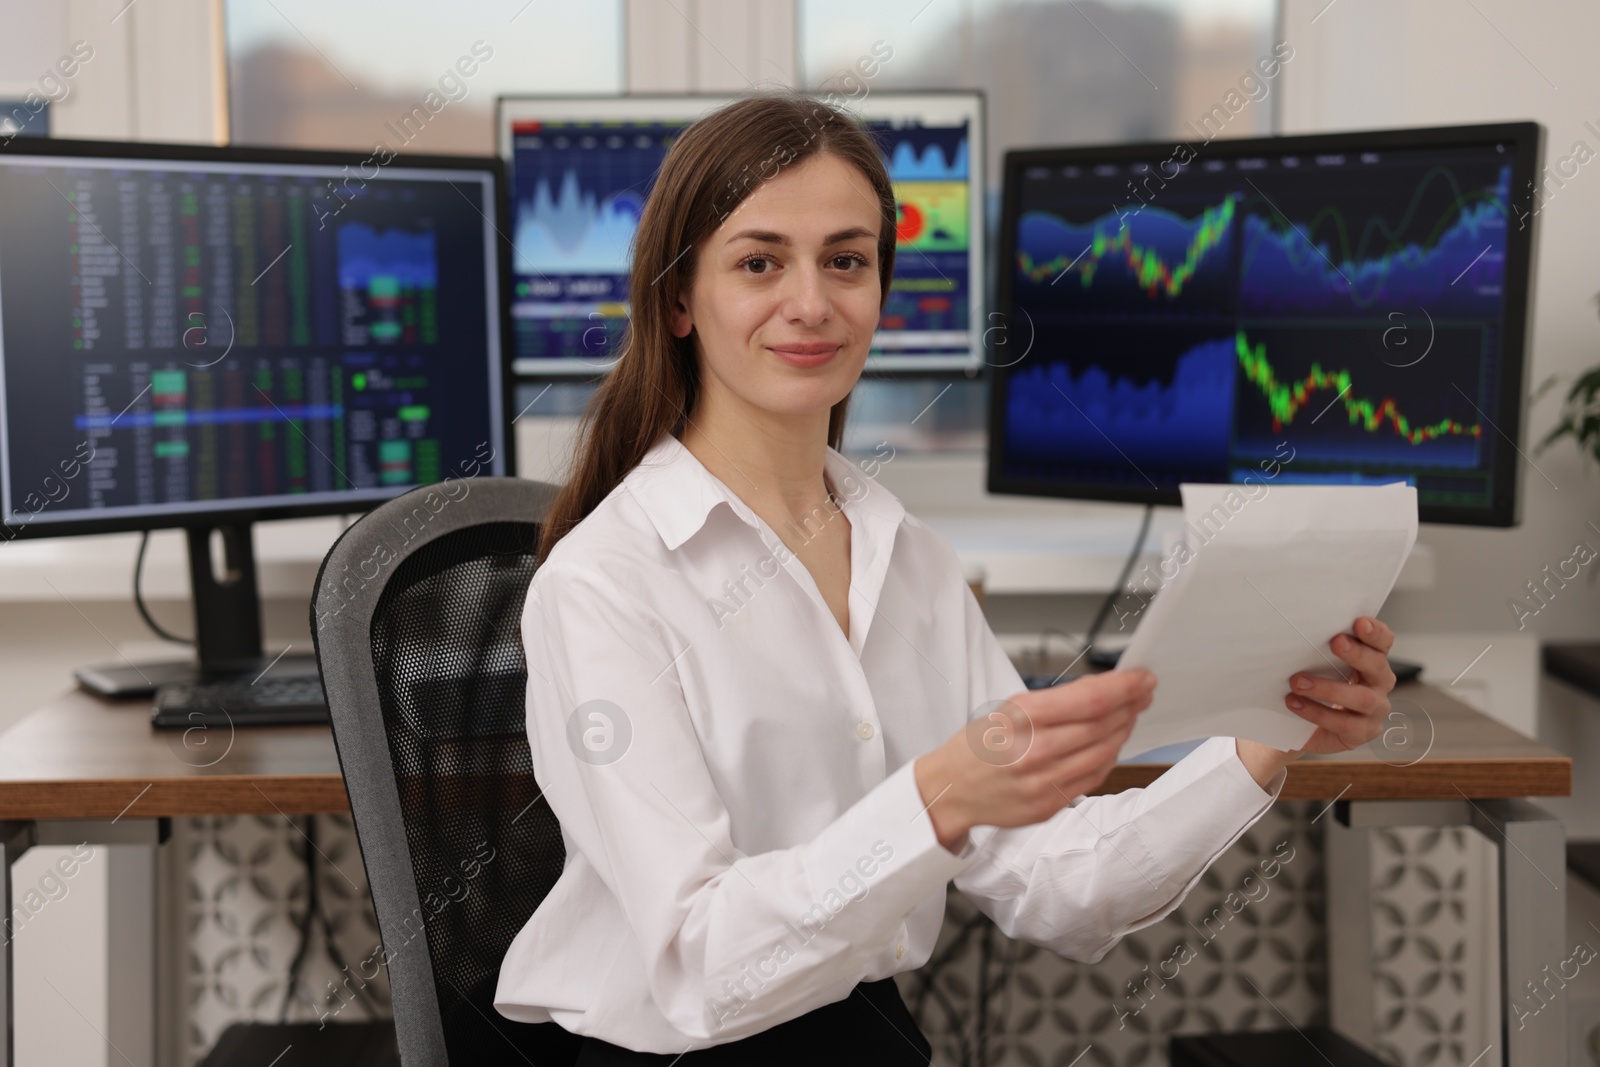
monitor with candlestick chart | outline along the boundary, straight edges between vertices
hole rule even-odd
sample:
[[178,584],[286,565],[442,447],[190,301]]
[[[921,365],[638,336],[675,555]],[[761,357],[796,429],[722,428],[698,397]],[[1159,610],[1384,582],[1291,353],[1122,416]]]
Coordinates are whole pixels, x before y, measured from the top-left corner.
[[1014,152],[1006,156],[991,403],[989,486],[992,491],[1176,504],[1180,482],[1375,483],[1403,480],[1417,487],[1423,519],[1500,526],[1514,522],[1533,222],[1531,192],[1540,152],[1540,127],[1528,124]]

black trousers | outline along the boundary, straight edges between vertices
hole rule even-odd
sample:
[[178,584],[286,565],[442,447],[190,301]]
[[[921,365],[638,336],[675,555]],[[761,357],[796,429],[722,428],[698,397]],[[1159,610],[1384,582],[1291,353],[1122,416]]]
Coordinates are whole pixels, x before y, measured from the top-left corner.
[[814,1067],[819,1064],[872,1064],[876,1067],[924,1067],[932,1061],[931,1046],[906,1007],[892,978],[858,984],[848,997],[745,1038],[679,1055],[636,1052],[588,1036],[583,1039],[575,1067],[630,1067],[650,1065],[681,1067],[789,1067]]

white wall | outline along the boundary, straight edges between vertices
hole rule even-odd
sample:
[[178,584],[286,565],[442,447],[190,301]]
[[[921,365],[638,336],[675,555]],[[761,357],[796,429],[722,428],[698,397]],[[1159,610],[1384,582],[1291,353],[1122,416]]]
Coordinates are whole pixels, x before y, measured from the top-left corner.
[[[221,143],[227,136],[226,82],[222,41],[221,0],[0,0],[0,98],[21,99],[32,89],[58,100],[51,108],[51,133],[59,137]],[[16,935],[15,1053],[19,1067],[62,1064],[148,1067],[153,1061],[148,976],[139,987],[149,947],[118,950],[119,941],[149,934],[137,921],[150,910],[150,857],[141,849],[103,848],[68,881],[62,883],[49,872],[70,849],[50,847],[29,851],[10,872],[18,903],[31,891],[49,901]],[[25,680],[6,685],[0,725],[6,725],[42,700],[41,685],[58,691],[71,684],[67,672],[47,673],[67,649],[94,647],[82,630],[125,615],[125,604],[85,603],[82,615],[62,604],[11,603],[1,605],[0,633],[13,636],[0,647],[0,677]],[[79,59],[71,79],[43,81],[69,53]],[[40,644],[56,650],[55,657],[34,658]],[[113,626],[113,631],[137,636],[137,629]],[[113,955],[127,964],[120,973],[113,968]],[[82,548],[87,558],[96,547],[88,542]]]
[[630,92],[712,92],[742,90],[752,86],[795,85],[797,68],[795,0],[673,0],[627,0],[625,11],[626,84]]
[[226,78],[221,0],[73,0],[43,4],[26,0],[0,0],[0,95],[17,96],[37,86],[58,60],[72,52],[84,60],[62,89],[45,86],[54,103],[51,110],[52,134],[72,138],[223,143],[227,130]]
[[[1284,133],[1534,119],[1547,129],[1546,166],[1569,154],[1578,139],[1600,154],[1600,137],[1583,126],[1586,120],[1600,127],[1600,66],[1593,57],[1594,42],[1600,39],[1600,5],[1562,0],[1339,0],[1286,0],[1283,35],[1296,49],[1295,60],[1283,68],[1280,116]],[[1522,526],[1506,531],[1425,526],[1419,539],[1434,549],[1438,581],[1426,594],[1396,594],[1387,612],[1398,629],[1425,631],[1491,631],[1517,628],[1517,617],[1507,604],[1545,567],[1567,559],[1580,539],[1600,550],[1600,537],[1584,523],[1600,523],[1600,471],[1587,473],[1569,439],[1520,468],[1524,489]],[[1600,162],[1583,168],[1540,211],[1530,356],[1529,389],[1553,373],[1570,374],[1600,362],[1600,324],[1594,299],[1600,285]],[[1600,587],[1589,582],[1600,568],[1596,562],[1587,576],[1558,591],[1548,606],[1527,621],[1527,631],[1551,640],[1600,638]],[[1525,440],[1536,441],[1557,421],[1558,390],[1528,410]]]

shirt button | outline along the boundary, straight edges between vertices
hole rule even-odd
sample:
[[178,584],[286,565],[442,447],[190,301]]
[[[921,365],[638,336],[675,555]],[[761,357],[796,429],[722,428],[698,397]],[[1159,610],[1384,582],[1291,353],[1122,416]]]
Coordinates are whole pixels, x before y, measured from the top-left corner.
[[870,722],[863,721],[858,723],[856,730],[857,736],[863,740],[868,740],[874,735],[874,728]]

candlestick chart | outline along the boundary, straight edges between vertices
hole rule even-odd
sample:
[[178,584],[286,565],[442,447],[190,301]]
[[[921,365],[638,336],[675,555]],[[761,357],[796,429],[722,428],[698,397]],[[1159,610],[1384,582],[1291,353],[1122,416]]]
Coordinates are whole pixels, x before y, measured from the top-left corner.
[[1494,493],[1509,246],[1512,169],[1503,154],[1393,153],[1381,156],[1218,162],[1161,181],[1148,168],[1101,166],[1035,172],[1011,220],[1010,296],[1035,330],[1031,361],[1004,370],[997,406],[1007,475],[1047,483],[1166,491],[1183,481],[1235,481],[1274,456],[1295,455],[1280,476],[1290,481],[1345,483],[1406,478],[1434,501],[1474,507]]

